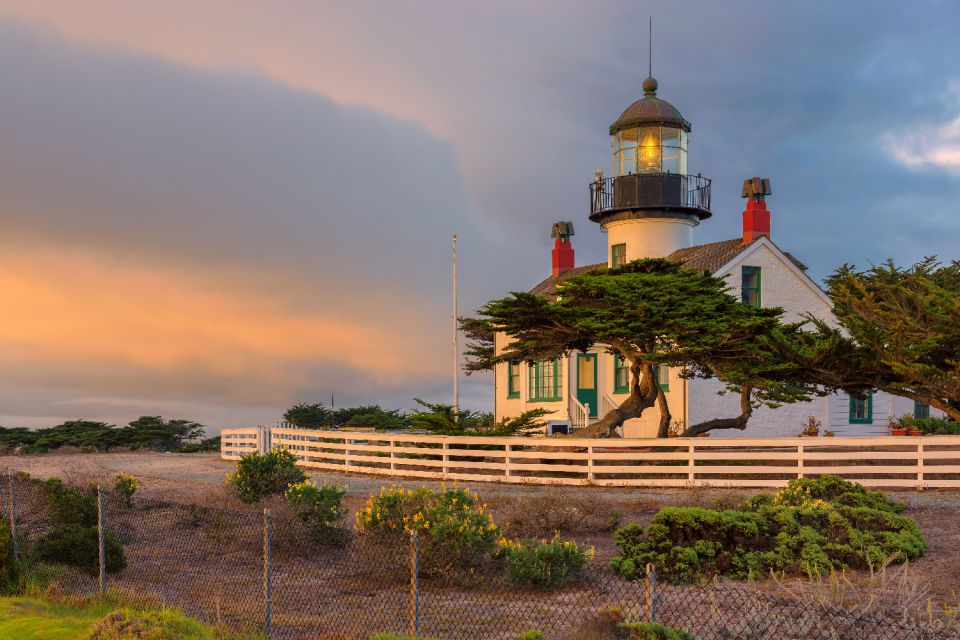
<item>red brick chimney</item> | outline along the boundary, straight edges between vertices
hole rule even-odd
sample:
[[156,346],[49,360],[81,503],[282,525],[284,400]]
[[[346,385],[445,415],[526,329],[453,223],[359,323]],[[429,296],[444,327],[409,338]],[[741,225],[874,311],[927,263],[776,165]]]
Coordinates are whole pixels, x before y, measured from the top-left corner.
[[772,193],[769,179],[753,178],[744,181],[742,196],[748,199],[745,209],[742,214],[743,218],[743,244],[749,244],[762,236],[770,237],[770,213],[765,204],[765,196]]
[[550,236],[556,239],[552,253],[552,277],[556,277],[565,272],[571,270],[575,267],[574,251],[569,237],[573,235],[573,226],[571,222],[560,222],[554,223]]

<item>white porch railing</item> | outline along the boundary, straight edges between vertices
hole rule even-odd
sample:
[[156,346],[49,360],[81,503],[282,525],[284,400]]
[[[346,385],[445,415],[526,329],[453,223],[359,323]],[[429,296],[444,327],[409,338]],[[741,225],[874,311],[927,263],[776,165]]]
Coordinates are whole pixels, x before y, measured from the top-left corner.
[[619,403],[607,393],[603,392],[600,397],[598,417],[601,418],[613,409],[620,405]]
[[589,404],[580,403],[578,399],[572,394],[569,397],[570,401],[569,406],[569,411],[571,422],[571,430],[583,429],[589,424]]

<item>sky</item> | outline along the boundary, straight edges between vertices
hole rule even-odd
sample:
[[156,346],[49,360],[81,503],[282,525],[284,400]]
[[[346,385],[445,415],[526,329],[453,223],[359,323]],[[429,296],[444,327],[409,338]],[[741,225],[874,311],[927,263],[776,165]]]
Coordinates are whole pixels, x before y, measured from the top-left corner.
[[[588,186],[596,167],[610,167],[608,126],[641,92],[647,69],[647,20],[654,18],[653,67],[660,93],[692,122],[689,169],[713,179],[713,216],[694,231],[698,244],[739,236],[742,180],[755,175],[772,178],[772,239],[806,263],[817,281],[841,264],[960,258],[960,49],[955,44],[960,5],[954,2],[593,1],[589,2],[260,1],[0,0],[0,425],[41,427],[80,417],[123,424],[142,414],[197,419],[210,428],[274,423],[294,401],[410,408],[415,397],[443,403],[452,401],[451,233],[458,233],[459,310],[464,314],[510,291],[528,289],[550,273],[550,224],[572,219],[578,264],[605,260],[606,238],[587,218]],[[482,375],[460,379],[461,404],[473,409],[492,408],[492,380]]]

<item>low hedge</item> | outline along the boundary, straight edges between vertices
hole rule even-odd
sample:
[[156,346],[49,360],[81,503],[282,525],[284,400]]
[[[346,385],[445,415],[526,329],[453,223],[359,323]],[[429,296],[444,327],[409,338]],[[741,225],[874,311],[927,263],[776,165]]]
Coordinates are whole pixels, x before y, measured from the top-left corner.
[[660,510],[646,529],[631,524],[616,531],[615,540],[622,552],[610,562],[614,570],[629,580],[642,577],[647,563],[654,563],[660,576],[675,582],[692,582],[719,575],[742,579],[778,572],[799,575],[821,575],[833,569],[877,567],[888,561],[900,562],[922,556],[927,547],[915,522],[902,514],[902,505],[888,499],[880,492],[867,490],[860,485],[829,474],[818,479],[796,479],[776,494],[759,494],[737,508],[718,510],[701,508],[669,507]]

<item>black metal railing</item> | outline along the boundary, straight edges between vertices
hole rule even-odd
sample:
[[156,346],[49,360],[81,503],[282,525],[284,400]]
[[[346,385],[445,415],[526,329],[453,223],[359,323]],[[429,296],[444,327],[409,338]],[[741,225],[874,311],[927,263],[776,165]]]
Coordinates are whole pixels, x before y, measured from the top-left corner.
[[651,173],[649,174],[634,174],[604,179],[590,183],[590,195],[591,219],[597,220],[602,214],[634,209],[653,209],[662,208],[691,209],[701,217],[710,217],[710,195],[711,183],[710,179],[697,175],[688,175],[668,173]]

